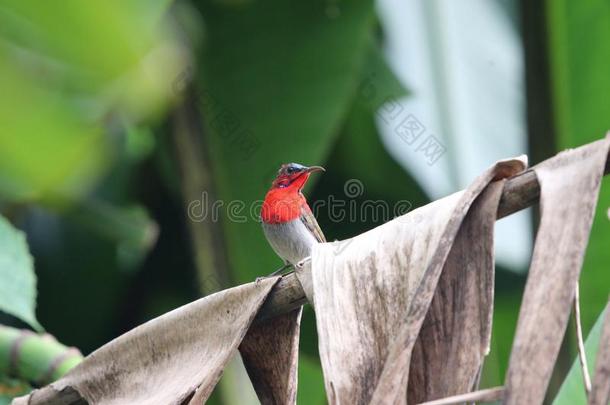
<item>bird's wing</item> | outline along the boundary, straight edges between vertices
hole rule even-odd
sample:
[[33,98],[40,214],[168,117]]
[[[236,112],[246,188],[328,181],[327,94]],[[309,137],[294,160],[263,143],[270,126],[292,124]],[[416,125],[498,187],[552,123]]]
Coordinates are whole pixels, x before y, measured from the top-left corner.
[[313,234],[317,241],[322,243],[326,241],[325,237],[309,207],[305,205],[301,208],[301,212],[300,219],[309,231]]

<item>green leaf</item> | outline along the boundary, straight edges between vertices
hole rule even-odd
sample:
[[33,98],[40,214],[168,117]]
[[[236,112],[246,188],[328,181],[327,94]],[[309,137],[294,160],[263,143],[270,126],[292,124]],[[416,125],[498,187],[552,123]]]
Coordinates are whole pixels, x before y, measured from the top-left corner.
[[299,383],[297,395],[297,403],[302,404],[322,405],[326,403],[326,395],[324,387],[324,381],[321,366],[318,361],[316,361],[310,357],[301,355],[298,364],[298,375]]
[[[585,405],[587,401],[585,394],[584,382],[580,363],[578,358],[576,358],[558,393],[552,405]],[[599,315],[599,316],[593,328],[590,332],[585,343],[585,350],[589,374],[593,380],[593,371],[595,367],[595,363],[600,342],[601,332],[607,309]]]
[[[575,147],[602,138],[610,128],[610,105],[608,101],[608,90],[610,86],[610,76],[607,68],[610,64],[610,42],[606,40],[610,35],[610,3],[604,0],[594,0],[583,2],[577,2],[566,0],[546,1],[549,30],[551,73],[555,124],[558,132],[558,149]],[[610,250],[607,242],[610,238],[610,225],[607,214],[610,197],[610,177],[603,180],[596,212],[587,250],[581,278],[581,300],[583,328],[588,330],[607,301],[608,287],[610,283],[610,273],[607,265],[610,261]]]
[[18,318],[38,330],[42,329],[35,316],[36,298],[36,278],[33,266],[33,260],[29,252],[24,233],[14,228],[4,217],[0,217],[0,310]]
[[281,264],[264,239],[260,226],[249,209],[255,201],[263,199],[273,175],[281,163],[294,161],[306,164],[323,164],[356,91],[374,20],[373,1],[361,0],[332,5],[325,1],[267,0],[231,6],[210,2],[201,3],[201,10],[207,30],[199,77],[199,102],[203,109],[203,116],[211,133],[208,146],[216,176],[215,183],[224,202],[242,201],[245,207],[241,214],[248,218],[245,222],[229,219],[224,221],[229,256],[236,281],[250,281],[262,273],[272,271]]

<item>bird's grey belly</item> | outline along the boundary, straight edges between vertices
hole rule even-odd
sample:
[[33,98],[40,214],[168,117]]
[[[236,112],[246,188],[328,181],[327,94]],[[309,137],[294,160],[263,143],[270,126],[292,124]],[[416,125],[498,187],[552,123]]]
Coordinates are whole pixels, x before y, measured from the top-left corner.
[[309,256],[313,245],[318,242],[298,217],[297,219],[285,223],[275,224],[269,224],[262,222],[263,230],[269,242],[276,254],[289,263],[294,265],[303,259]]

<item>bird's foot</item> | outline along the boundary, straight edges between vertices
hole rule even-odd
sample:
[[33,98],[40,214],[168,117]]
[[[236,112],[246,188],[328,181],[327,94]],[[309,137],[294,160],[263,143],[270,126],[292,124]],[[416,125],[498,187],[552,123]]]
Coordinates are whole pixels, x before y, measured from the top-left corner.
[[261,280],[275,276],[282,273],[286,270],[294,267],[292,264],[287,264],[266,276],[257,277],[254,281],[258,284]]

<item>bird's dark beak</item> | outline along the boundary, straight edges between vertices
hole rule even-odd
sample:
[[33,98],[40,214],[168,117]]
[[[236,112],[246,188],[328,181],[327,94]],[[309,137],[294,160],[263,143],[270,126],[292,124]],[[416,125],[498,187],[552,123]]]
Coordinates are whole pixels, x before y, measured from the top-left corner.
[[319,166],[311,166],[306,169],[306,172],[310,173],[318,171],[323,171],[324,173],[325,169],[323,167]]

